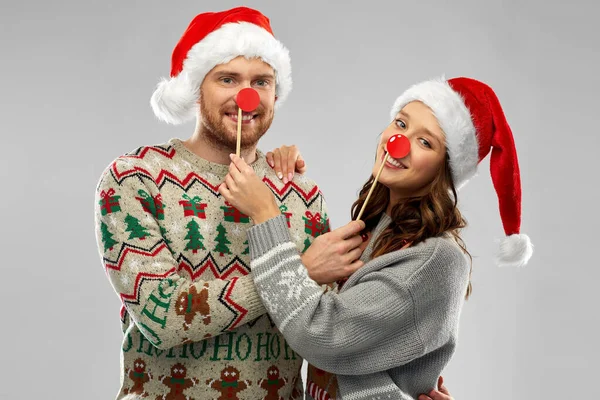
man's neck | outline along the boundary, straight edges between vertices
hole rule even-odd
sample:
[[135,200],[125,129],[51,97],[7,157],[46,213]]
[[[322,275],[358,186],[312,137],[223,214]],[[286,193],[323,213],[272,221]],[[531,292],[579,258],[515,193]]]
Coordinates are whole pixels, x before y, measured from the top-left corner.
[[[195,154],[204,159],[210,162],[226,165],[231,163],[230,154],[235,153],[235,149],[224,148],[207,139],[205,135],[204,136],[198,126],[192,137],[182,142],[186,147]],[[252,163],[256,160],[256,145],[249,148],[242,148],[240,155],[248,165]]]

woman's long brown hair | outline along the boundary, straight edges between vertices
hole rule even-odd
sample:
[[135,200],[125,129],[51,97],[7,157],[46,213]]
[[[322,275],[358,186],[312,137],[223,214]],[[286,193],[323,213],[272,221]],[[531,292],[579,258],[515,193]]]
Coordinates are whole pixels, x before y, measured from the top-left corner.
[[[472,258],[459,234],[466,225],[466,221],[462,216],[457,206],[457,193],[452,179],[448,155],[439,173],[430,185],[430,190],[423,196],[407,198],[392,207],[391,215],[392,223],[379,236],[373,246],[372,258],[401,249],[407,242],[412,246],[424,241],[429,238],[436,237],[447,233],[452,236],[471,261],[472,271]],[[379,184],[375,188],[361,218],[366,223],[365,232],[372,231],[378,223],[382,215],[388,208],[390,193],[386,186]],[[356,219],[374,180],[372,175],[360,191],[358,199],[353,203],[351,211],[352,219]],[[467,299],[473,290],[470,280],[470,273],[466,296]]]

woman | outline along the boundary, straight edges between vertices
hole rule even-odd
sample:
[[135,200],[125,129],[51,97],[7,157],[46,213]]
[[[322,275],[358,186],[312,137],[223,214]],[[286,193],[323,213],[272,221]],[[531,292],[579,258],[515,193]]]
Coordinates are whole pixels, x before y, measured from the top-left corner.
[[[458,233],[466,224],[457,207],[457,190],[475,174],[478,163],[491,151],[492,178],[499,197],[500,212],[507,237],[501,245],[500,265],[523,266],[531,256],[532,247],[527,236],[520,234],[520,183],[516,153],[511,132],[496,96],[490,87],[474,79],[457,78],[447,81],[426,81],[411,87],[396,100],[391,113],[393,120],[383,133],[377,151],[373,176],[385,158],[385,145],[393,134],[403,134],[411,143],[410,152],[405,158],[388,160],[363,215],[363,221],[356,221],[316,239],[301,258],[295,245],[290,239],[286,223],[270,191],[240,158],[233,156],[229,174],[219,190],[230,203],[251,217],[256,225],[249,232],[252,274],[265,306],[292,348],[313,365],[307,392],[314,398],[366,399],[373,398],[413,399],[435,387],[437,379],[455,351],[460,313],[464,298],[470,294],[470,257]],[[334,254],[331,248],[342,249],[351,258],[360,258],[359,268],[336,290],[323,291],[320,285],[328,281],[317,278],[328,276],[330,281],[341,273],[330,274],[325,254]],[[374,180],[372,175],[364,185],[351,210],[355,219]],[[362,229],[364,242],[349,234]]]

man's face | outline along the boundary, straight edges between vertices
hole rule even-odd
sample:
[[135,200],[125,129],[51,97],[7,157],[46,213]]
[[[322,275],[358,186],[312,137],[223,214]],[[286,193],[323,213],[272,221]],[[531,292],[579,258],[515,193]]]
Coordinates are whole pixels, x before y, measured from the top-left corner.
[[254,146],[269,128],[272,122],[274,114],[275,94],[275,74],[273,68],[258,58],[247,59],[241,56],[225,64],[218,65],[207,74],[200,88],[200,105],[202,132],[217,146],[235,151],[237,136],[238,108],[234,98],[241,89],[250,87],[256,90],[260,97],[260,103],[257,109],[251,112],[242,112],[242,123],[241,146],[244,149]]

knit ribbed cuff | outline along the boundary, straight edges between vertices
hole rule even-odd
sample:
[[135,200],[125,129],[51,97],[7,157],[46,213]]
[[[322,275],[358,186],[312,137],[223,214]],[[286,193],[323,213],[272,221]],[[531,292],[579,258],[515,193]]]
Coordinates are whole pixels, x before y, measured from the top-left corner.
[[278,245],[284,243],[292,241],[290,235],[285,215],[279,215],[253,227],[247,232],[251,259],[259,257]]

